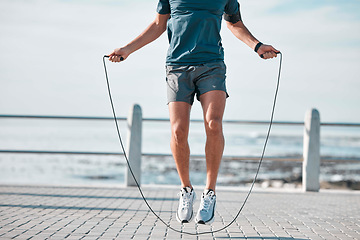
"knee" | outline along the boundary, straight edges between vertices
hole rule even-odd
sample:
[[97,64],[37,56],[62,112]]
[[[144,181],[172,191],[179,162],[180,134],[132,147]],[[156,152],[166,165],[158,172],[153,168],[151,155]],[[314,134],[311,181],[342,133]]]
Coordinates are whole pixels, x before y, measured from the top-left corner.
[[222,134],[222,120],[220,119],[213,119],[211,120],[207,122],[206,121],[206,126],[207,132],[208,134],[215,135]]
[[187,141],[187,136],[188,134],[187,129],[181,126],[173,126],[172,130],[172,134],[173,140],[178,143],[182,143]]

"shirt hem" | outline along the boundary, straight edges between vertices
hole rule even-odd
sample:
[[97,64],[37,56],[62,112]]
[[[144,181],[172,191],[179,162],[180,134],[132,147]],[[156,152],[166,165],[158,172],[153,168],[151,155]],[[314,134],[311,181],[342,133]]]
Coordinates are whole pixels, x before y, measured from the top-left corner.
[[223,62],[224,64],[224,59],[215,59],[217,60],[205,61],[189,62],[166,62],[165,66],[180,66],[189,65],[193,66],[205,64],[210,63]]

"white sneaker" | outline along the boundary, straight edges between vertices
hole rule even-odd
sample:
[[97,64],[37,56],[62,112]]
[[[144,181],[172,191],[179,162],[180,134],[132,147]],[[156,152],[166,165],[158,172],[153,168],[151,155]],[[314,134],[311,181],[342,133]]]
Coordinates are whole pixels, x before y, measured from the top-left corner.
[[194,200],[196,199],[196,195],[194,191],[190,187],[186,187],[181,189],[179,194],[177,195],[181,198],[179,198],[179,203],[176,216],[177,221],[181,223],[189,223],[192,219],[194,214],[193,213],[193,208]]
[[214,216],[216,204],[216,196],[213,190],[209,189],[210,190],[207,190],[202,194],[200,206],[197,214],[195,219],[196,223],[201,224],[211,224],[214,220]]

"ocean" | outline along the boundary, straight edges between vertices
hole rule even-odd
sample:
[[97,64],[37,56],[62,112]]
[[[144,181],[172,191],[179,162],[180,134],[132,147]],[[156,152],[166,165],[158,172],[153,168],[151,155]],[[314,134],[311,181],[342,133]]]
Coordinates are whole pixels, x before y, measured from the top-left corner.
[[[22,154],[0,153],[0,183],[52,184],[123,184],[126,167],[125,157],[119,155],[49,154]],[[38,119],[0,119],[0,150],[31,150],[54,151],[94,152],[121,152],[113,121],[95,120],[60,120]],[[170,135],[170,123],[164,122],[143,121],[143,133],[142,152],[150,156],[142,156],[142,184],[166,184],[175,185],[180,184],[173,159],[169,156],[155,157],[150,154],[171,154],[169,143]],[[224,156],[241,156],[256,157],[260,156],[265,139],[268,125],[235,124],[229,123],[224,125],[224,132],[226,143]],[[321,155],[328,157],[360,159],[360,129],[356,127],[332,127],[322,126],[321,131]],[[266,152],[264,157],[298,157],[302,155],[303,139],[303,126],[295,126],[273,125]],[[218,179],[218,185],[230,186],[245,185],[252,181],[259,161],[247,160],[223,160]],[[194,185],[205,185],[206,167],[204,159],[196,156],[204,154],[205,136],[202,123],[192,122],[190,127],[189,142],[192,156],[190,165],[191,179]],[[301,176],[302,167],[301,162],[288,162],[264,160],[259,175],[259,181],[274,180],[298,181]],[[360,181],[360,161],[350,162],[338,161],[321,163],[321,181]],[[125,121],[120,121],[120,129],[124,144],[126,145],[127,126]]]

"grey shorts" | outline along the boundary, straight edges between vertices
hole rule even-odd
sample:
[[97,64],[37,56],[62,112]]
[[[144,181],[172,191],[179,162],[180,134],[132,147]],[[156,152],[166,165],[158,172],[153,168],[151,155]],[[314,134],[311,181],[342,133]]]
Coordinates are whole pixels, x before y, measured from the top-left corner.
[[220,90],[225,92],[227,97],[228,97],[225,80],[226,78],[226,65],[222,62],[215,62],[211,63],[207,63],[199,65],[189,66],[190,65],[182,66],[174,65],[166,66],[167,97],[168,103],[177,101],[186,102],[192,105],[194,101],[195,93],[198,100],[199,100],[200,95],[210,91],[216,90]]

